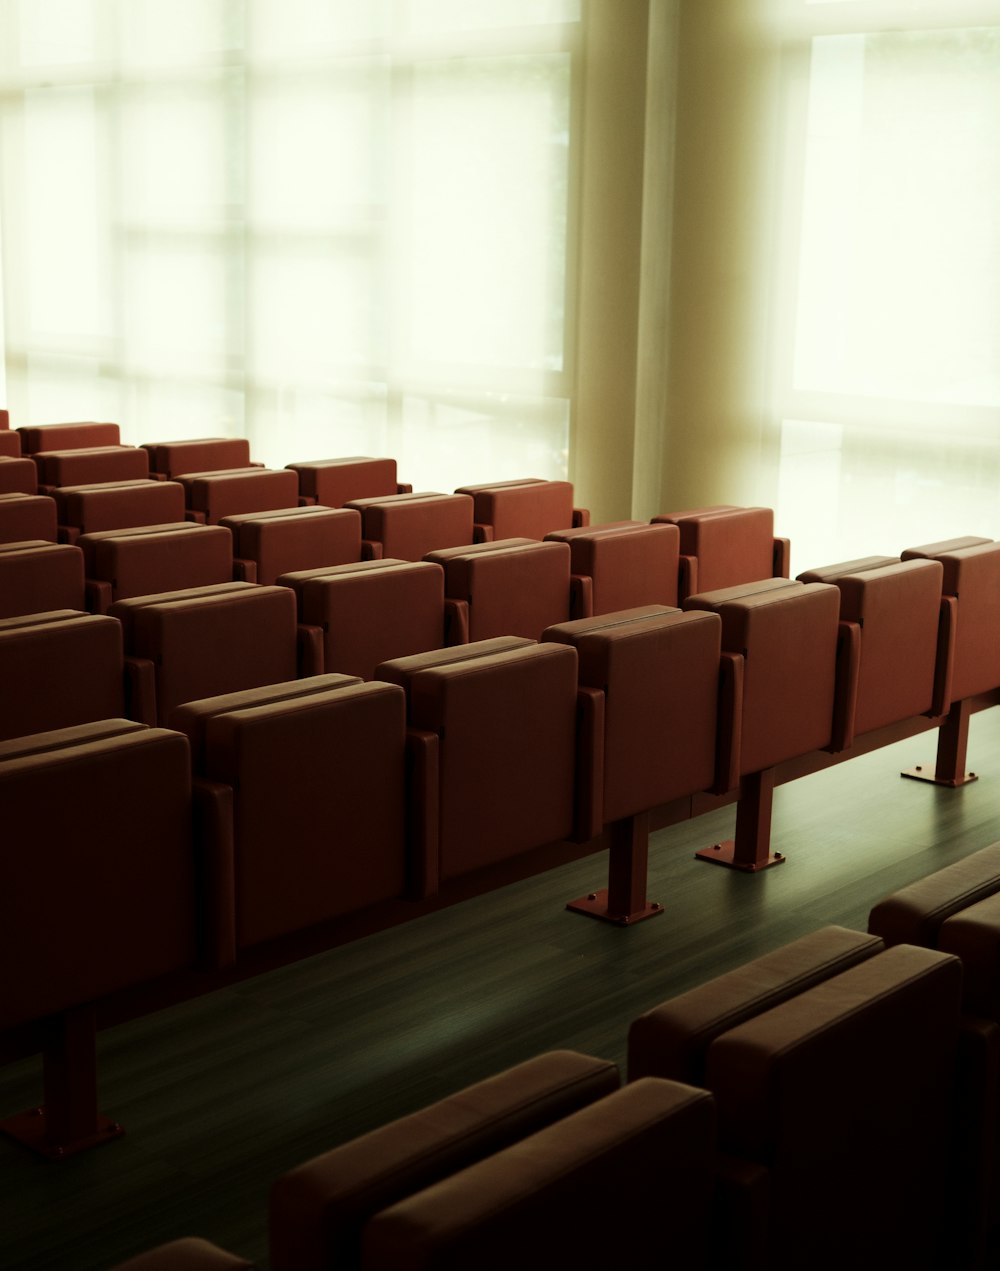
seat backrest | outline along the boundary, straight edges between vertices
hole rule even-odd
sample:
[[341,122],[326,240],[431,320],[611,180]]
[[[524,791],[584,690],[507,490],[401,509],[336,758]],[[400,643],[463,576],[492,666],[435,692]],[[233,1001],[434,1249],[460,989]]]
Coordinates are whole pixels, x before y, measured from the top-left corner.
[[245,513],[257,513],[277,509],[294,508],[298,502],[298,484],[295,474],[285,469],[273,469],[246,467],[229,470],[209,471],[185,475],[178,478],[185,490],[187,506],[196,518],[210,524],[217,524],[227,517]]
[[77,542],[83,552],[87,578],[97,583],[106,583],[110,595],[108,603],[127,598],[188,588],[220,584],[232,580],[233,566],[232,536],[227,529],[180,521],[82,535]]
[[112,446],[118,446],[121,442],[119,425],[115,423],[88,421],[21,427],[17,430],[20,435],[23,453],[29,455],[42,451]]
[[620,1082],[615,1064],[567,1050],[546,1053],[470,1086],[422,1110],[392,1122],[305,1163],[279,1178],[271,1188],[269,1227],[272,1271],[321,1271],[334,1266],[341,1271],[357,1271],[360,1265],[362,1232],[367,1222],[379,1211],[617,1090]]
[[235,557],[256,563],[256,582],[272,585],[283,574],[355,562],[361,558],[361,516],[356,510],[321,506],[305,506],[227,516],[219,523],[232,531]]
[[648,1078],[614,1093],[377,1214],[364,1232],[362,1271],[413,1271],[417,1268],[476,1268],[493,1271],[515,1267],[575,1267],[594,1271],[621,1261],[623,1241],[628,1244],[628,1265],[643,1269],[704,1266],[707,1259],[710,1202],[714,1188],[716,1127],[714,1100],[706,1091]]
[[117,719],[0,743],[0,804],[3,808],[5,918],[0,925],[0,958],[18,974],[8,976],[0,1004],[0,1030],[37,1019],[194,965],[196,953],[196,895],[188,748],[183,736]]
[[108,718],[119,718],[124,714],[122,636],[120,625],[110,618],[68,610],[0,619],[0,682],[4,685],[0,698],[0,738],[11,738]]
[[0,429],[0,456],[15,457],[21,457],[21,445],[20,436],[16,431],[7,429]]
[[49,543],[39,539],[21,543],[0,544],[0,618],[66,609],[79,610],[84,609],[84,566],[82,552],[74,546]]
[[224,438],[205,438],[162,442],[144,443],[143,448],[148,454],[151,471],[166,478],[173,478],[192,473],[249,467],[251,462],[248,439],[241,437]]
[[384,559],[281,575],[278,584],[290,587],[298,597],[300,622],[323,629],[325,669],[370,679],[381,662],[442,647],[445,640],[444,574],[440,566],[431,563]]
[[426,559],[440,565],[445,573],[445,593],[448,598],[467,603],[469,611],[469,640],[476,641],[513,634],[538,641],[545,628],[570,618],[570,550],[566,544],[523,538],[507,538],[466,547],[449,548],[429,553]]
[[714,614],[650,606],[554,626],[544,633],[543,641],[570,644],[578,651],[580,684],[604,692],[604,819],[607,823],[708,789],[714,780],[720,662],[721,620]]
[[591,578],[593,614],[601,615],[647,605],[677,606],[678,600],[678,570],[680,533],[675,525],[622,522],[614,524],[555,531],[546,535],[547,540],[565,542],[570,546],[572,574]]
[[155,716],[158,722],[166,722],[174,708],[182,703],[247,688],[290,680],[296,677],[296,618],[294,597],[288,589],[235,582],[221,585],[128,599],[115,603],[109,612],[122,623],[126,655],[151,662],[155,670]]
[[59,487],[53,491],[60,525],[72,540],[83,534],[107,530],[184,521],[184,488],[174,482],[147,480],[131,480]]
[[1000,843],[995,843],[901,888],[880,900],[870,911],[868,924],[869,930],[883,939],[887,945],[904,943],[936,948],[941,925],[951,916],[988,897],[1000,892]]
[[574,496],[572,483],[564,481],[527,478],[516,480],[459,487],[456,493],[470,495],[474,502],[474,519],[476,524],[490,527],[495,539],[523,538],[542,540],[551,532],[573,527]]
[[149,479],[148,453],[140,447],[118,445],[37,452],[34,458],[40,484],[55,487],[141,479]]
[[680,553],[697,561],[693,592],[713,591],[740,583],[770,578],[774,572],[774,543],[773,512],[770,508],[721,505],[689,511],[663,514],[653,518],[653,523],[675,524],[680,531]]
[[37,474],[34,463],[27,457],[11,457],[0,454],[0,495],[20,494],[33,495],[37,493]]
[[55,501],[48,495],[0,494],[0,543],[40,540],[57,542],[57,514]]
[[351,499],[347,505],[361,512],[363,539],[382,543],[383,557],[414,561],[420,561],[431,552],[444,548],[470,545],[473,540],[473,500],[469,495],[421,492],[380,498]]
[[392,496],[398,493],[396,460],[389,458],[375,458],[363,456],[346,457],[291,463],[286,466],[298,475],[300,495],[326,507],[340,508],[354,500]]

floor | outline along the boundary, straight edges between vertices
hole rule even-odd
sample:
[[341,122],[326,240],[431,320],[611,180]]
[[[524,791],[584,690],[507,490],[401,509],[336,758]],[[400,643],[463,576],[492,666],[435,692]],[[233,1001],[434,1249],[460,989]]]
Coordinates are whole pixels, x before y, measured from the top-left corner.
[[[199,1234],[267,1268],[266,1201],[272,1179],[312,1155],[542,1050],[567,1046],[623,1064],[629,1021],[653,1004],[827,922],[863,929],[872,903],[895,888],[1000,838],[1000,718],[992,709],[973,718],[968,759],[982,779],[957,791],[899,779],[900,769],[933,759],[934,734],[925,734],[783,786],[776,792],[773,844],[787,862],[760,875],[740,875],[693,860],[694,850],[732,832],[733,807],[656,833],[651,852],[649,897],[664,904],[665,914],[626,930],[565,912],[564,902],[603,884],[604,859],[593,856],[101,1034],[101,1100],[103,1109],[127,1127],[124,1139],[58,1164],[37,1160],[9,1140],[0,1140],[0,1266],[5,1271],[103,1271],[130,1255],[182,1234]],[[0,1117],[38,1102],[40,1083],[37,1060],[0,1068]]]

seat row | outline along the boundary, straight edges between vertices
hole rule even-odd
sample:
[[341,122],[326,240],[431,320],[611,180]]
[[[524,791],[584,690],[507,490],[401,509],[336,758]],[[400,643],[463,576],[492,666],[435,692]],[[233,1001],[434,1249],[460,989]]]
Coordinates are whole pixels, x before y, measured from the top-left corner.
[[[612,1063],[569,1051],[546,1053],[307,1161],[277,1179],[271,1187],[268,1222],[271,1271],[495,1267],[602,1267],[625,1256],[636,1267],[723,1268],[935,1268],[959,1271],[988,1266],[1000,1198],[996,1171],[1000,1040],[997,970],[982,935],[997,939],[996,906],[975,940],[906,943],[882,930],[899,910],[927,910],[930,890],[959,896],[958,874],[1000,894],[1000,847],[947,870],[947,883],[927,879],[873,909],[869,934],[828,926],[653,1008],[634,1021],[628,1033],[626,1085]],[[185,1238],[138,1256],[117,1271],[235,1271],[252,1265],[201,1240]]]

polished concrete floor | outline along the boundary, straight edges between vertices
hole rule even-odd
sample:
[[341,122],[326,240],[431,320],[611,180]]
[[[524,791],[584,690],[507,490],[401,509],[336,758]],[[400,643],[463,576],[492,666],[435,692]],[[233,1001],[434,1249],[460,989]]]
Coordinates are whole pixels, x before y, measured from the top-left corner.
[[[629,1020],[660,1000],[828,922],[863,929],[872,904],[890,890],[1000,838],[1000,715],[993,709],[973,718],[968,759],[981,780],[956,791],[899,779],[900,769],[933,759],[934,734],[924,734],[782,787],[776,792],[773,843],[787,863],[754,877],[695,862],[692,851],[732,832],[733,807],[657,833],[652,845],[649,896],[665,905],[665,915],[625,930],[565,912],[564,902],[604,883],[604,857],[591,857],[108,1031],[100,1036],[101,1105],[126,1126],[124,1139],[59,1164],[42,1162],[7,1140],[0,1141],[0,1267],[5,1271],[100,1271],[141,1250],[183,1234],[199,1234],[267,1267],[266,1204],[270,1181],[309,1156],[542,1050],[566,1046],[623,1063]],[[0,1068],[0,1117],[37,1102],[41,1085],[37,1060]]]

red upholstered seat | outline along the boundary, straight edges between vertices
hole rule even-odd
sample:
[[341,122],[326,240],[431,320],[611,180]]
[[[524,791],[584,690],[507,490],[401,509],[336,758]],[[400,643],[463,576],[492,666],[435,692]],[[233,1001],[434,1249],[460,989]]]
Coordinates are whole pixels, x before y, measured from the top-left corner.
[[0,618],[64,609],[79,610],[84,609],[84,572],[82,551],[75,547],[34,540],[26,542],[0,545]]
[[408,877],[405,774],[405,700],[398,686],[365,683],[347,676],[325,675],[191,703],[171,713],[171,723],[191,736],[197,778],[212,784],[212,813],[200,836],[216,856],[232,844],[235,905],[233,924],[235,952],[404,895]]
[[742,583],[778,576],[788,577],[788,540],[775,538],[773,532],[773,511],[768,508],[719,505],[682,512],[662,514],[653,518],[653,523],[675,524],[679,529],[681,561],[680,599],[699,592],[712,591]]
[[121,445],[119,425],[114,422],[81,422],[59,423],[36,426],[23,426],[18,429],[24,454],[31,455],[42,451],[113,446]]
[[325,669],[372,679],[380,662],[443,647],[450,639],[464,636],[449,631],[449,614],[455,614],[455,605],[444,598],[444,575],[440,566],[432,563],[384,559],[281,575],[279,583],[292,589],[298,598],[300,622],[322,630]]
[[149,479],[148,453],[140,447],[118,445],[109,446],[39,451],[33,457],[40,485],[46,493],[51,487]]
[[279,1178],[271,1188],[269,1224],[271,1271],[322,1271],[331,1265],[349,1271],[360,1266],[362,1233],[369,1220],[381,1210],[506,1147],[619,1089],[618,1071],[614,1064],[570,1051],[545,1053],[312,1159]]
[[298,484],[295,475],[286,469],[269,469],[258,467],[246,467],[228,470],[209,471],[183,475],[176,478],[184,487],[189,518],[201,523],[216,524],[230,516],[296,507],[298,503]]
[[[590,594],[589,611],[599,615],[652,604],[677,606],[680,531],[673,525],[627,521],[618,523],[549,532],[546,540],[565,542],[570,546],[572,575],[583,580]],[[587,616],[582,611],[573,617]]]
[[261,512],[253,512],[224,517],[220,523],[232,532],[234,555],[242,563],[248,580],[271,585],[283,574],[355,562],[361,558],[361,518],[359,513],[351,509],[314,505]]
[[148,453],[151,472],[165,479],[174,479],[182,475],[201,472],[237,469],[251,466],[249,441],[242,437],[226,438],[205,438],[144,443],[143,448]]
[[0,543],[6,543],[32,540],[57,541],[57,514],[55,501],[51,497],[42,495],[0,494]]
[[487,539],[502,539],[517,538],[544,539],[550,532],[588,524],[589,514],[573,506],[573,488],[570,482],[528,478],[493,483],[460,487],[455,493],[470,495],[474,501],[474,516],[478,536]]
[[357,499],[380,498],[409,492],[410,486],[401,486],[397,480],[397,464],[393,458],[347,457],[291,463],[286,466],[298,475],[300,496],[322,506],[339,508]]
[[57,508],[60,535],[63,541],[75,542],[80,535],[108,530],[158,524],[184,520],[184,490],[178,483],[147,480],[130,480],[56,488],[53,493]]
[[715,1180],[716,1115],[713,1098],[706,1091],[649,1078],[615,1092],[523,1140],[382,1211],[371,1220],[362,1237],[361,1271],[406,1271],[427,1267],[503,1271],[518,1265],[535,1271],[558,1266],[593,1271],[620,1263],[626,1247],[628,1265],[640,1269],[705,1266],[709,1241],[709,1207]]
[[238,1256],[232,1254],[201,1238],[188,1237],[176,1240],[147,1251],[117,1265],[112,1271],[254,1271],[254,1264]]
[[83,553],[87,580],[88,606],[93,612],[105,613],[115,601],[132,597],[224,583],[233,579],[232,535],[227,529],[180,521],[83,535],[76,541]]
[[414,795],[419,801],[417,818],[426,844],[420,854],[429,862],[426,890],[433,891],[438,880],[444,881],[571,836],[576,825],[576,765],[577,659],[574,649],[554,644],[539,645],[509,637],[499,652],[496,640],[399,659],[380,665],[375,676],[406,687],[410,730],[423,749],[422,783]]
[[297,676],[297,634],[294,596],[285,588],[235,582],[117,601],[109,611],[122,625],[130,688],[129,714],[145,722],[166,722],[175,706],[201,698],[292,679]]
[[420,492],[377,498],[353,499],[347,504],[362,514],[362,534],[364,540],[380,544],[382,557],[419,561],[432,551],[452,547],[470,545],[473,541],[473,500],[469,495]]
[[57,611],[0,619],[0,738],[12,738],[109,718],[118,718],[124,714],[122,637],[120,625],[111,619],[70,610]]
[[21,457],[21,447],[20,436],[16,431],[0,429],[0,456],[13,457]]
[[441,566],[444,571],[446,597],[464,607],[470,640],[479,641],[502,635],[517,635],[537,640],[547,627],[571,618],[570,550],[565,544],[540,542],[529,538],[508,538],[465,547],[455,547],[429,553],[426,559]]
[[10,457],[0,454],[0,495],[19,494],[33,495],[37,493],[37,475],[34,464],[29,457]]

